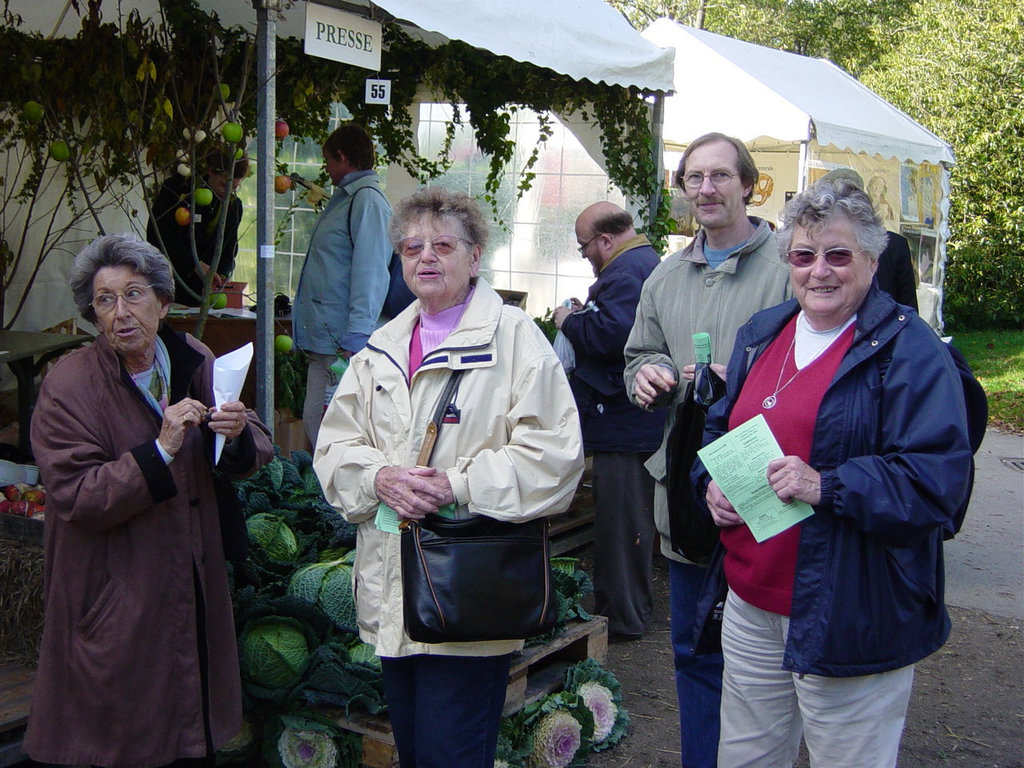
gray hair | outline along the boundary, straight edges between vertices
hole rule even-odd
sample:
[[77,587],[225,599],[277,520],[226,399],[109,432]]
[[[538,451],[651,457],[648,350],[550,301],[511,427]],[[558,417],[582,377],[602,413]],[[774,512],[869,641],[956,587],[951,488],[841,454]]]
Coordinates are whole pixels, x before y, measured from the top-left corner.
[[98,271],[105,267],[127,266],[152,286],[158,298],[171,302],[174,298],[174,280],[169,261],[156,247],[131,234],[113,234],[99,237],[84,248],[75,258],[70,277],[70,284],[76,306],[81,316],[89,322],[95,322],[96,316],[93,306],[93,282]]
[[860,249],[873,261],[877,260],[880,254],[886,247],[888,236],[882,221],[877,215],[867,194],[855,184],[845,179],[833,181],[820,180],[790,200],[782,215],[782,226],[775,232],[780,255],[785,261],[792,242],[793,228],[798,226],[810,231],[820,230],[836,216],[843,216],[851,222]]
[[390,223],[389,232],[392,242],[396,246],[404,237],[404,231],[411,222],[424,216],[428,216],[438,219],[452,219],[460,223],[464,231],[465,238],[483,250],[486,246],[489,236],[489,227],[474,199],[462,192],[434,186],[422,188],[399,203]]

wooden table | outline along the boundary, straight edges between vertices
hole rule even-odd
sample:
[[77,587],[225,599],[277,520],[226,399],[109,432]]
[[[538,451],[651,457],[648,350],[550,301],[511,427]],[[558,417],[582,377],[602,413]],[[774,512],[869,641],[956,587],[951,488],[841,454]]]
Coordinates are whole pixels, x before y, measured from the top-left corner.
[[29,437],[31,414],[35,398],[34,381],[46,363],[68,350],[92,340],[91,336],[83,335],[12,331],[0,331],[0,362],[5,362],[17,378],[18,392],[19,448],[25,455],[32,456]]

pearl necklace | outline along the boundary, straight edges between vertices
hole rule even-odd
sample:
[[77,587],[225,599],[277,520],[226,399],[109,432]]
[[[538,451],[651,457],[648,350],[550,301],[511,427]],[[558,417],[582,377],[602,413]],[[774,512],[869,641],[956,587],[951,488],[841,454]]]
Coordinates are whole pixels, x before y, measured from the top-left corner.
[[778,395],[798,376],[802,369],[798,369],[783,385],[781,382],[785,369],[786,363],[793,352],[796,340],[795,334],[783,360],[780,370],[775,391],[770,395],[764,398],[762,402],[762,408],[768,410],[774,407],[778,401]]

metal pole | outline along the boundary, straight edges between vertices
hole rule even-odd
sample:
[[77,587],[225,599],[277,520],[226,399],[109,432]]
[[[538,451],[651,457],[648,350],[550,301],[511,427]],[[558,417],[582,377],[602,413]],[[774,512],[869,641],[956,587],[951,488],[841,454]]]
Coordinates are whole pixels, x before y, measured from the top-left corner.
[[659,91],[654,94],[654,99],[652,119],[652,148],[654,176],[649,206],[649,222],[653,224],[658,214],[664,182],[664,150],[663,143],[665,94]]
[[257,16],[257,237],[257,310],[255,347],[256,397],[256,412],[273,434],[275,413],[273,324],[274,268],[275,245],[274,238],[274,205],[273,184],[276,148],[274,130],[276,115],[276,15],[280,0],[254,0]]

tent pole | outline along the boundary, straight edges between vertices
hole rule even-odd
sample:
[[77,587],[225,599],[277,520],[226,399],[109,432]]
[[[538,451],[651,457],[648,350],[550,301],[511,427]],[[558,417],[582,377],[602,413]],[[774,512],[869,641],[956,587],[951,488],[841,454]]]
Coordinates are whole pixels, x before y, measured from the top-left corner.
[[664,150],[663,143],[665,94],[659,91],[654,94],[654,100],[652,116],[652,147],[654,175],[649,203],[649,215],[648,220],[651,225],[655,222],[658,214],[663,187],[664,169]]
[[274,360],[273,331],[274,259],[275,253],[273,184],[276,148],[274,130],[276,107],[276,15],[280,8],[280,0],[253,0],[257,15],[257,229],[257,310],[255,342],[256,413],[274,435]]

